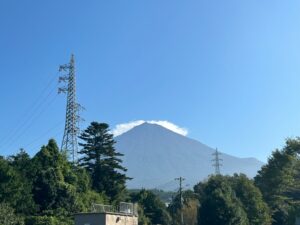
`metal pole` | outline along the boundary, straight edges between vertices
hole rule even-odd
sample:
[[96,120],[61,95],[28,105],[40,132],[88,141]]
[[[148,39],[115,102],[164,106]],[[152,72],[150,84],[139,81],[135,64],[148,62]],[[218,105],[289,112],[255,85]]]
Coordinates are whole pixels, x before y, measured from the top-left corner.
[[179,224],[184,225],[183,210],[183,204],[182,189],[182,183],[185,179],[182,177],[178,177],[180,178],[176,178],[175,180],[179,180],[179,188],[180,204],[180,217],[181,221],[180,221],[181,223]]

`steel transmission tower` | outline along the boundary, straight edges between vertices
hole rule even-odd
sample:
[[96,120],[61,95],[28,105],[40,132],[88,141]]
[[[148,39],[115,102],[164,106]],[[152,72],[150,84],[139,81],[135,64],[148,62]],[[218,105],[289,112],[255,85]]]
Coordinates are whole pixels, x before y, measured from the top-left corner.
[[68,64],[62,65],[58,68],[60,72],[67,72],[59,77],[59,83],[64,83],[64,86],[60,87],[58,90],[59,93],[67,93],[67,102],[66,111],[65,126],[63,138],[61,147],[61,151],[66,152],[69,159],[75,163],[77,162],[78,145],[77,138],[79,134],[79,126],[80,118],[79,113],[81,106],[77,103],[76,92],[76,86],[75,65],[75,61],[74,56],[72,53],[70,61]]
[[215,173],[216,175],[220,175],[221,174],[220,171],[220,167],[223,165],[220,163],[222,160],[220,157],[221,154],[218,150],[217,148],[216,150],[213,154],[214,158],[212,161],[214,162],[213,165],[215,169]]

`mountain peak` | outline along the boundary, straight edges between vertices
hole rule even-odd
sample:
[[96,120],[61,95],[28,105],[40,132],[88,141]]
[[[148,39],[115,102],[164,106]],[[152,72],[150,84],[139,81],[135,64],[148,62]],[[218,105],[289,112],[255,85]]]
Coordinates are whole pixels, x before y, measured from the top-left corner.
[[[174,132],[161,125],[149,122],[145,122],[116,137],[116,149],[120,152],[124,154],[124,164],[128,171],[128,176],[134,179],[128,183],[130,188],[138,188],[142,187],[153,188],[165,183],[170,180],[174,180],[174,177],[183,176],[191,184],[195,184],[215,172],[211,162],[215,149],[212,148],[200,142]],[[223,165],[221,170],[223,174],[244,173],[251,177],[255,176],[256,172],[263,165],[259,161],[251,159],[243,159],[223,153],[222,152]]]
[[146,129],[152,129],[156,127],[157,128],[161,129],[161,127],[165,129],[167,129],[181,135],[185,136],[188,134],[188,130],[186,128],[182,127],[179,126],[169,121],[165,120],[135,120],[137,121],[133,121],[116,125],[115,129],[112,131],[115,136],[119,136],[137,127],[143,127]]
[[146,122],[143,123],[137,126],[136,126],[133,128],[132,129],[138,128],[147,129],[162,129],[172,131],[160,125],[154,123],[150,123],[146,121]]
[[119,136],[117,137],[126,136],[135,136],[143,138],[152,137],[161,137],[172,136],[179,137],[177,136],[183,137],[185,137],[184,136],[173,131],[161,125],[153,123],[145,122],[141,124],[136,126]]

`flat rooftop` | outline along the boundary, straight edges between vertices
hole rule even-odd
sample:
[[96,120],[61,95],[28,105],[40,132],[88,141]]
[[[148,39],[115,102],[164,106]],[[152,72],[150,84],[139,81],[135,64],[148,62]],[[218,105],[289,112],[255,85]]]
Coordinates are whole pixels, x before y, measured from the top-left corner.
[[127,216],[136,217],[138,216],[131,213],[115,212],[82,212],[80,213],[75,213],[74,216],[79,215],[108,215],[106,214],[112,215]]

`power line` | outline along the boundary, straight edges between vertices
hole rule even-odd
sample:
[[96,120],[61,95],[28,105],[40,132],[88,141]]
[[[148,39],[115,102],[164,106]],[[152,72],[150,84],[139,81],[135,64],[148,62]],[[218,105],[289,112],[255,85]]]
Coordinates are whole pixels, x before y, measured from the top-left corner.
[[[59,130],[59,131],[55,133],[55,134],[50,137],[53,138],[57,139],[57,137],[62,135],[63,131],[64,130]],[[40,144],[35,144],[37,145],[32,145],[32,147],[30,148],[34,149],[42,147],[42,145]]]
[[[28,146],[32,146],[31,145],[39,140],[44,137],[52,131],[56,129],[62,125],[63,125],[63,121],[60,121],[60,122],[56,124],[56,125],[49,129],[41,135],[30,142],[28,144],[24,145],[23,149],[24,148],[27,148]],[[60,132],[62,132],[61,130]]]
[[[13,127],[8,133],[7,137],[1,140],[5,140],[2,143],[2,147],[4,147],[8,145],[14,138],[16,134],[18,134],[23,131],[23,127],[27,124],[30,119],[32,119],[39,108],[44,105],[47,104],[47,100],[53,92],[55,89],[50,90],[48,94],[47,91],[52,84],[55,80],[56,77],[52,77],[40,94],[32,104],[27,108],[19,119],[17,119],[17,126]],[[47,96],[43,95],[46,94],[47,93]]]
[[171,186],[175,185],[175,181],[173,179],[165,183],[158,185],[152,189],[159,189],[157,190],[164,189],[166,187],[170,186],[173,185]]
[[[9,147],[10,146],[14,143],[16,143],[20,138],[24,136],[27,132],[33,125],[36,120],[53,104],[57,98],[57,93],[49,102],[47,101],[43,102],[44,104],[39,104],[34,112],[36,112],[32,114],[31,117],[26,120],[17,131],[13,134],[9,140],[9,141],[5,146]],[[46,96],[45,100],[49,98],[49,97],[53,91],[52,91]]]

